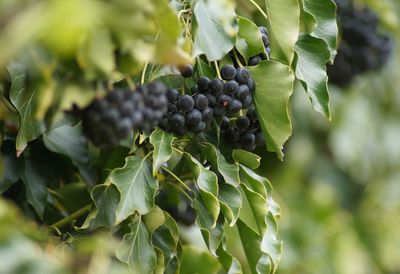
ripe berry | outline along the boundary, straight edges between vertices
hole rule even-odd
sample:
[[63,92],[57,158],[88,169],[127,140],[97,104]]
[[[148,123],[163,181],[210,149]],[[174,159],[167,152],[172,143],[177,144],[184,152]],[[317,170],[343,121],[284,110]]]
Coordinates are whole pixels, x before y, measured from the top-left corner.
[[194,96],[195,105],[197,109],[202,110],[206,109],[208,106],[208,100],[206,96],[202,94],[198,94]]
[[222,108],[226,108],[229,107],[230,103],[231,103],[232,99],[231,97],[225,94],[223,94],[218,97],[218,106]]
[[222,129],[220,130],[225,130],[230,126],[230,122],[228,117],[227,116],[223,116],[222,119],[220,128]]
[[257,55],[255,56],[254,56],[250,58],[249,57],[248,65],[250,66],[254,66],[258,65],[261,61],[262,60],[261,56]]
[[255,142],[257,146],[261,146],[265,145],[265,141],[263,133],[260,131],[259,131],[255,133]]
[[243,101],[245,97],[245,96],[250,95],[250,93],[249,89],[247,85],[242,85],[244,84],[240,85],[238,90],[236,94],[235,93],[235,98],[241,100],[239,101]]
[[202,111],[202,120],[206,122],[211,122],[211,121],[213,117],[213,110],[209,107],[208,107]]
[[143,125],[143,113],[140,111],[134,111],[130,116],[131,121],[133,129],[134,128],[141,128]]
[[208,77],[204,76],[198,79],[197,84],[199,92],[206,92],[209,88],[211,81]]
[[250,92],[253,92],[255,89],[255,82],[253,78],[251,78],[247,81],[246,85],[248,86]]
[[224,88],[224,92],[228,94],[234,95],[237,91],[239,87],[239,86],[238,82],[234,80],[229,80],[231,81],[226,82]]
[[168,107],[168,112],[170,113],[174,113],[178,111],[177,105],[175,104],[169,104]]
[[194,101],[192,97],[189,95],[183,95],[178,98],[178,109],[183,112],[187,112],[193,109],[194,105]]
[[131,129],[132,124],[131,123],[130,119],[126,118],[122,119],[124,120],[119,121],[117,125],[117,129],[116,134],[118,138],[122,139],[127,137]]
[[212,107],[216,106],[217,102],[217,97],[209,93],[206,93],[205,96],[206,96],[208,100],[208,104],[211,108]]
[[104,122],[111,124],[116,124],[119,120],[120,117],[118,112],[115,108],[111,108],[107,110],[102,114],[102,118]]
[[169,125],[170,123],[171,128],[176,129],[178,129],[184,127],[185,123],[185,118],[182,114],[176,113],[172,115],[169,120]]
[[186,65],[178,66],[178,69],[182,76],[182,77],[187,78],[192,77],[194,72],[193,67],[192,65],[188,64]]
[[220,117],[224,115],[225,115],[225,108],[217,106],[213,108],[213,115],[216,117]]
[[264,47],[268,47],[269,45],[269,39],[267,35],[263,34],[261,36]]
[[245,130],[249,127],[250,123],[250,120],[245,116],[241,116],[237,118],[236,123],[237,128],[239,128],[241,130]]
[[241,144],[244,148],[252,148],[255,143],[255,135],[253,133],[247,132],[240,136],[240,140]]
[[258,119],[256,110],[254,109],[256,108],[250,108],[249,110],[248,108],[246,115],[250,120],[250,121],[254,122]]
[[195,108],[190,111],[191,112],[186,113],[186,124],[190,126],[193,126],[197,124],[202,121],[202,113],[197,109]]
[[260,25],[259,30],[261,33],[262,34],[269,36],[268,35],[268,31],[266,27],[262,26],[261,27]]
[[221,70],[221,75],[222,79],[227,80],[232,80],[234,79],[236,75],[236,71],[235,67],[229,64],[225,65],[224,65]]
[[198,123],[191,128],[193,132],[198,133],[199,133],[205,130],[206,128],[206,123],[204,122],[200,122]]
[[234,113],[235,113],[239,112],[242,108],[242,104],[239,100],[235,99],[233,99],[230,104],[228,108],[229,112],[233,114]]
[[246,84],[250,78],[250,74],[248,70],[246,68],[240,67],[241,68],[237,68],[236,72],[236,76],[235,78],[238,82],[242,84]]
[[217,96],[221,95],[223,91],[224,85],[223,81],[219,79],[215,79],[211,81],[210,88],[210,92],[215,95]]
[[175,89],[169,89],[167,92],[167,98],[170,103],[173,103],[177,101],[175,100],[177,100],[179,96],[179,92]]
[[253,100],[251,95],[248,95],[244,97],[242,101],[241,99],[242,104],[242,108],[245,109],[249,108],[252,104]]

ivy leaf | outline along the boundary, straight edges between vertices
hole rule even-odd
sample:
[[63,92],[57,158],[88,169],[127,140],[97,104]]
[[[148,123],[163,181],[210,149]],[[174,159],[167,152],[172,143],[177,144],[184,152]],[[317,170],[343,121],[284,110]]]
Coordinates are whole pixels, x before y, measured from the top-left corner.
[[193,246],[184,245],[183,248],[182,260],[181,269],[181,274],[193,274],[195,269],[196,274],[202,274],[219,273],[221,267],[216,258],[214,257],[208,252],[203,251]]
[[86,184],[82,182],[78,182],[76,183],[70,183],[63,185],[57,189],[54,190],[48,189],[48,191],[57,202],[62,205],[67,212],[72,213],[82,208],[92,201]]
[[43,140],[46,147],[50,150],[54,152],[62,154],[70,158],[72,162],[79,170],[81,175],[89,182],[94,184],[97,178],[94,170],[90,167],[89,163],[88,142],[86,138],[82,134],[81,126],[82,125],[78,124],[73,127],[68,125],[64,125],[47,132],[43,136]]
[[129,225],[130,232],[124,235],[123,241],[116,251],[116,255],[119,260],[128,264],[131,271],[134,273],[152,274],[155,268],[157,258],[156,253],[153,247],[150,242],[150,235],[144,223],[140,219],[136,219],[131,223]]
[[267,24],[269,32],[271,47],[271,57],[287,65],[291,65],[294,57],[294,46],[298,38],[300,26],[300,9],[298,0],[265,0],[268,19]]
[[232,152],[232,158],[237,162],[244,164],[249,167],[253,169],[257,169],[260,165],[260,163],[261,157],[256,154],[250,152],[245,150],[238,149],[234,149]]
[[314,18],[316,22],[315,26],[312,30],[307,32],[313,37],[323,39],[328,46],[330,54],[329,59],[332,63],[336,54],[337,41],[338,29],[336,19],[336,6],[332,0],[302,0],[303,6],[304,11]]
[[288,111],[288,107],[289,99],[292,93],[293,88],[294,76],[289,67],[281,64],[275,61],[262,61],[259,65],[249,68],[257,87],[254,94],[254,104],[256,108],[265,139],[268,150],[277,153],[279,159],[283,159],[283,145],[292,133],[292,127]]
[[219,215],[220,209],[218,198],[218,187],[217,178],[216,174],[209,170],[204,168],[202,164],[188,153],[184,153],[185,158],[194,176],[199,191],[194,191],[195,195],[193,203],[198,215],[196,219],[197,224],[202,228],[206,229],[209,228],[213,228],[216,224]]
[[226,271],[228,273],[235,274],[239,274],[243,273],[242,268],[239,261],[228,252],[224,246],[224,243],[221,243],[221,244],[217,250],[216,254],[217,254],[219,262],[220,262]]
[[206,54],[208,61],[214,61],[222,59],[234,46],[235,42],[235,36],[237,32],[236,21],[236,16],[233,2],[229,0],[213,1],[197,0],[192,8],[193,13],[192,22],[192,31],[194,39],[193,50],[193,55],[197,56],[202,54]]
[[124,220],[128,217],[136,212],[143,215],[149,212],[154,205],[154,197],[158,187],[158,183],[151,173],[151,164],[144,158],[136,156],[131,156],[126,158],[125,164],[122,168],[118,168],[112,171],[110,175],[110,180],[118,189],[121,194],[121,198],[116,212],[117,216],[116,222],[118,223]]
[[0,157],[0,194],[4,192],[13,184],[19,179],[17,164],[16,152],[14,143],[10,141],[5,141],[1,144]]
[[244,58],[246,60],[250,59],[249,58],[265,51],[265,49],[262,41],[260,32],[256,24],[249,20],[243,17],[238,16],[237,23],[238,21],[239,30],[236,39],[235,47]]
[[206,159],[210,161],[214,168],[217,169],[224,178],[225,182],[234,186],[238,186],[240,184],[239,171],[239,167],[237,163],[229,163],[217,148],[213,145],[209,143],[200,143],[200,148],[202,152]]
[[41,219],[43,219],[47,198],[48,193],[46,188],[48,184],[50,184],[45,168],[38,163],[33,160],[29,157],[24,157],[23,161],[20,162],[20,166],[18,167],[20,175],[20,177],[24,183],[26,190],[26,198],[29,204],[33,207],[35,211]]
[[330,56],[329,49],[326,43],[321,39],[312,37],[308,34],[301,34],[296,44],[297,63],[295,72],[297,77],[306,91],[310,99],[315,110],[323,114],[326,118],[330,119],[329,99],[328,84],[327,86],[328,77],[326,73],[326,64],[329,60]]
[[150,142],[153,146],[154,147],[153,156],[153,175],[154,177],[157,173],[162,164],[166,162],[171,158],[173,150],[172,147],[172,143],[175,138],[171,133],[168,133],[164,131],[159,128],[157,128],[150,136]]
[[240,192],[237,188],[227,184],[220,184],[219,191],[219,197],[221,209],[222,212],[230,226],[233,226],[236,222],[239,216],[240,210],[242,206],[242,197]]
[[19,157],[26,147],[28,142],[35,139],[45,131],[45,124],[35,119],[35,105],[37,98],[37,94],[34,90],[30,91],[26,90],[26,71],[23,65],[16,63],[12,63],[7,66],[7,69],[11,77],[11,85],[9,93],[11,102],[18,111],[20,116],[20,129],[19,129],[16,141],[16,147],[17,157]]
[[220,214],[216,223],[215,227],[208,229],[201,229],[201,232],[206,243],[211,253],[215,256],[216,256],[216,251],[217,249],[220,245],[223,239],[224,233],[224,219],[223,215]]
[[115,224],[116,218],[116,213],[120,199],[120,194],[116,186],[112,184],[108,185],[102,184],[97,186],[93,188],[91,195],[96,207],[96,211],[90,214],[82,227],[83,228],[87,228],[88,226],[85,224],[89,223],[89,228],[91,231],[99,227],[106,227],[111,228]]

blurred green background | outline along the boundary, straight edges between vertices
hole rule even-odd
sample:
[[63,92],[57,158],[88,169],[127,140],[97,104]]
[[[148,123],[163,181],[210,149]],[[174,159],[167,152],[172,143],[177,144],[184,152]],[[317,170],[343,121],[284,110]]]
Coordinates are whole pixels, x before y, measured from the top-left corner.
[[336,273],[341,274],[400,273],[400,65],[400,36],[398,20],[400,1],[372,1],[367,1],[373,9],[379,13],[382,20],[382,26],[391,33],[395,43],[395,49],[390,62],[380,71],[374,71],[356,78],[349,87],[342,89],[331,86],[332,122],[327,121],[311,110],[304,92],[300,86],[292,98],[293,135],[286,147],[286,158],[284,162],[278,162],[272,155],[265,160],[265,172],[273,183],[275,196],[281,207],[282,213],[280,224],[281,238],[284,242],[283,257],[277,273]]

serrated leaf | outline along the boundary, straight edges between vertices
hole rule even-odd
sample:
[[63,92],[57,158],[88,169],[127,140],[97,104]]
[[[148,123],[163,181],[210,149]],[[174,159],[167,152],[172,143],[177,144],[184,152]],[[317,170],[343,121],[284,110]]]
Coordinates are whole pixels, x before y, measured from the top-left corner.
[[262,61],[260,64],[254,67],[250,67],[251,74],[256,83],[256,89],[254,93],[254,103],[266,142],[267,148],[269,151],[276,152],[279,159],[283,159],[283,154],[282,150],[284,144],[291,134],[292,130],[291,122],[289,117],[288,108],[289,99],[292,93],[293,89],[294,76],[289,67],[274,61]]
[[94,169],[90,167],[89,162],[88,142],[86,138],[82,135],[81,125],[78,124],[73,127],[68,125],[64,125],[47,132],[43,136],[43,140],[46,147],[50,150],[54,152],[62,154],[70,158],[72,162],[79,170],[82,177],[90,183],[94,184],[96,181],[96,175]]
[[154,205],[154,197],[158,187],[158,182],[152,175],[151,168],[151,164],[144,158],[136,156],[131,156],[126,158],[125,165],[121,168],[113,170],[110,175],[110,181],[117,187],[121,194],[120,202],[116,213],[117,215],[116,222],[118,223],[124,220],[128,217],[136,212],[143,215],[149,212]]
[[35,119],[35,103],[37,99],[35,91],[26,90],[26,71],[23,65],[16,63],[12,63],[7,66],[7,69],[11,77],[11,86],[9,92],[11,102],[18,111],[20,116],[20,126],[16,141],[16,145],[17,157],[23,152],[26,147],[28,142],[34,140],[45,131],[45,127],[44,123]]
[[229,0],[213,1],[197,0],[192,8],[193,13],[192,20],[192,31],[194,39],[193,50],[193,54],[195,57],[204,53],[209,61],[214,61],[222,59],[234,46],[235,42],[235,36],[237,32],[236,21],[236,16],[233,2]]
[[237,187],[240,183],[239,172],[239,167],[237,163],[228,163],[224,156],[221,153],[218,148],[213,145],[209,143],[200,143],[200,148],[205,158],[210,161],[214,168],[218,170],[223,177],[226,183],[230,184]]
[[116,251],[117,258],[121,261],[127,263],[129,266],[130,270],[134,273],[152,274],[155,268],[157,258],[156,253],[153,247],[150,242],[150,235],[144,223],[140,219],[136,219],[131,223],[129,224],[130,232],[123,237],[123,241]]
[[157,173],[162,164],[166,162],[171,158],[173,150],[172,147],[172,143],[175,138],[172,134],[164,131],[159,128],[158,128],[154,131],[151,133],[149,141],[152,144],[154,148],[153,155],[153,175],[154,177]]
[[184,153],[186,161],[192,172],[199,190],[195,192],[195,197],[193,203],[197,213],[196,223],[202,228],[211,228],[215,226],[219,215],[220,209],[220,205],[218,199],[218,187],[217,178],[216,174],[209,170],[204,168],[202,164],[188,153]]
[[328,46],[324,41],[318,38],[315,38],[307,34],[301,34],[295,48],[297,56],[297,61],[295,73],[297,78],[300,80],[302,85],[310,98],[314,109],[324,115],[328,119],[330,119],[329,98],[328,83],[328,77],[326,71],[326,64],[329,60],[330,55]]
[[250,152],[245,150],[238,149],[234,149],[232,152],[232,158],[237,162],[244,164],[249,167],[253,169],[257,169],[260,165],[260,163],[261,157],[256,154]]
[[226,219],[229,225],[232,226],[235,224],[239,216],[240,210],[242,206],[242,197],[240,192],[236,187],[226,184],[220,184],[219,193],[219,198],[221,207],[221,211]]
[[332,0],[303,0],[303,8],[305,12],[306,12],[315,19],[316,25],[309,34],[315,38],[319,38],[325,41],[329,48],[330,55],[329,59],[332,63],[336,54],[337,41],[338,29],[336,19],[336,6]]
[[[102,184],[97,186],[93,188],[91,195],[96,207],[96,212],[94,218],[90,220],[90,224],[89,229],[95,229],[99,227],[106,227],[111,228],[115,224],[116,218],[116,213],[120,199],[120,194],[118,190],[113,184],[107,185]],[[85,228],[85,226],[82,227]]]
[[287,65],[291,65],[294,57],[294,46],[298,38],[300,26],[300,9],[298,0],[265,0],[268,19],[268,25],[271,47],[271,57]]
[[184,245],[183,248],[181,271],[181,274],[193,274],[195,270],[197,274],[206,274],[217,273],[221,270],[221,266],[218,262],[216,258],[212,256],[209,252],[203,251],[193,246]]
[[238,33],[236,37],[235,47],[242,56],[247,60],[251,57],[264,52],[265,50],[263,43],[261,39],[261,35],[259,30],[256,24],[249,20],[244,17],[238,16],[237,22],[238,22],[239,29]]

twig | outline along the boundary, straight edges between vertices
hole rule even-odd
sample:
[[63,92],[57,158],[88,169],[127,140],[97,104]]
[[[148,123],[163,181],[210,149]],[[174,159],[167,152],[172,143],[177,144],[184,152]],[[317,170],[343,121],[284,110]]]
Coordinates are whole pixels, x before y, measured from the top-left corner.
[[72,221],[80,217],[86,213],[91,209],[92,204],[90,204],[82,208],[68,216],[55,223],[49,226],[55,228],[56,228],[56,230],[66,225]]

